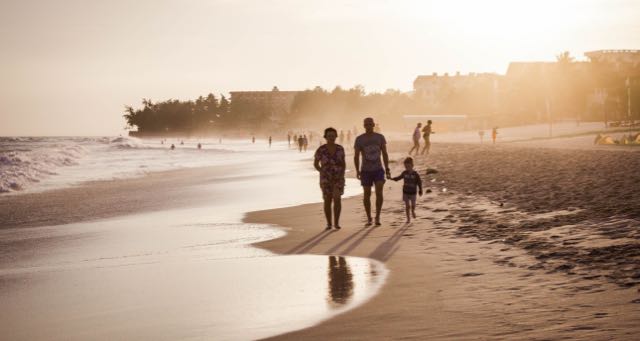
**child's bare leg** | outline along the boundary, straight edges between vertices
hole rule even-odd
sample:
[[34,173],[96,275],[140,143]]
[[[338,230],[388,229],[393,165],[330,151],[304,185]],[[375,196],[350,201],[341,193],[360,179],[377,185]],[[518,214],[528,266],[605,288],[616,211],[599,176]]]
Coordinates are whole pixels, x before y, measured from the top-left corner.
[[411,221],[410,216],[410,200],[405,200],[405,204],[406,220],[407,218],[406,222],[409,223]]
[[417,200],[413,199],[411,201],[411,208],[412,216],[415,220],[416,216],[415,211],[416,201]]

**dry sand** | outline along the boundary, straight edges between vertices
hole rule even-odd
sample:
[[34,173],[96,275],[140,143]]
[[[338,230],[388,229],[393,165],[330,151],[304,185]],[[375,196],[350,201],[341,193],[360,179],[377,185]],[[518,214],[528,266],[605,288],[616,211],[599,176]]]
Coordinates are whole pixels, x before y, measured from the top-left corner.
[[[601,151],[524,148],[506,145],[435,144],[429,158],[419,158],[418,169],[432,192],[419,199],[416,222],[405,226],[400,183],[387,182],[382,227],[365,228],[361,197],[343,200],[342,231],[323,232],[324,218],[319,204],[249,213],[245,221],[276,224],[285,228],[288,234],[282,238],[261,243],[257,246],[285,254],[307,253],[364,256],[385,262],[391,273],[381,293],[362,306],[311,328],[282,335],[272,339],[431,339],[519,339],[528,340],[587,339],[591,340],[634,339],[640,334],[640,203],[637,193],[640,182],[640,159],[636,153]],[[439,173],[428,177],[424,176],[426,167],[434,167]],[[396,151],[408,150],[409,145],[394,143]],[[391,155],[397,166],[402,159],[402,152]],[[397,175],[401,170],[396,166],[392,172]]]
[[[510,339],[634,339],[640,332],[640,247],[638,190],[640,162],[639,154],[606,150],[569,150],[496,145],[435,144],[429,158],[419,158],[418,169],[432,192],[419,199],[417,221],[405,226],[400,183],[387,183],[382,228],[363,228],[364,212],[359,197],[344,200],[342,231],[323,232],[324,222],[321,206],[316,204],[251,213],[246,221],[279,224],[288,232],[287,236],[258,245],[285,254],[307,253],[364,256],[383,261],[391,272],[381,293],[360,307],[310,328],[279,336],[275,339]],[[205,205],[211,200],[199,186],[217,181],[210,168],[150,174],[145,178],[105,182],[50,192],[0,197],[0,227],[29,227],[99,219],[150,210]],[[48,241],[39,240],[37,245],[1,245],[5,247],[38,248]],[[395,153],[393,174],[398,174],[402,153]],[[409,144],[392,143],[397,152],[408,150]],[[424,177],[426,167],[434,167],[440,173]]]

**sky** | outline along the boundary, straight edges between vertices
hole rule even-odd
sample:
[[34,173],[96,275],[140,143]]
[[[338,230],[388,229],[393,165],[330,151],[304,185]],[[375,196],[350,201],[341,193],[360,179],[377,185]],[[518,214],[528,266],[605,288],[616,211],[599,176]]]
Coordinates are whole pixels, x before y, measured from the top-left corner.
[[129,1],[57,0],[0,0],[0,136],[76,136],[125,134],[124,105],[140,106],[142,97],[157,101],[169,99],[193,99],[211,92],[217,95],[239,90],[270,90],[274,85],[283,90],[302,90],[320,86],[325,88],[363,86],[367,92],[392,89],[411,92],[413,80],[420,74],[443,73],[493,72],[504,74],[510,61],[552,61],[561,51],[568,51],[580,61],[586,51],[605,49],[640,49],[640,1],[632,0],[432,0],[356,0],[352,1],[260,0],[133,0]]

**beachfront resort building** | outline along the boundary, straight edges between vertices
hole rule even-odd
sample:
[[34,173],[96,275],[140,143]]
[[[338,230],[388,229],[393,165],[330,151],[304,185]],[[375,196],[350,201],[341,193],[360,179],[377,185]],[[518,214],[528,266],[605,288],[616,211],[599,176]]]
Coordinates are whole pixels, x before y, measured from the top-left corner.
[[491,73],[470,73],[466,76],[457,71],[455,75],[433,73],[430,75],[419,75],[413,82],[414,95],[430,105],[435,107],[442,103],[447,98],[448,94],[463,91],[461,90],[470,89],[476,86],[484,86],[488,85],[497,91],[502,76]]
[[595,62],[613,65],[615,70],[618,71],[631,68],[631,69],[640,67],[640,50],[599,50],[595,51],[586,52],[585,55],[590,61]]
[[231,97],[232,111],[234,115],[243,116],[245,122],[257,122],[266,119],[275,125],[280,124],[289,113],[295,97],[300,91],[280,91],[275,85],[271,91],[234,91],[230,92]]

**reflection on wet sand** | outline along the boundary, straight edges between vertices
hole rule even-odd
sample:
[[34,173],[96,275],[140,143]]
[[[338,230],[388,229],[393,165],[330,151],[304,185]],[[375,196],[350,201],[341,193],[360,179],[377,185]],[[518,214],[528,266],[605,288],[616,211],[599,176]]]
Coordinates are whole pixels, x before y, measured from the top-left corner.
[[328,279],[328,284],[329,294],[327,299],[330,305],[341,305],[347,303],[353,294],[353,275],[345,257],[339,256],[329,256]]

